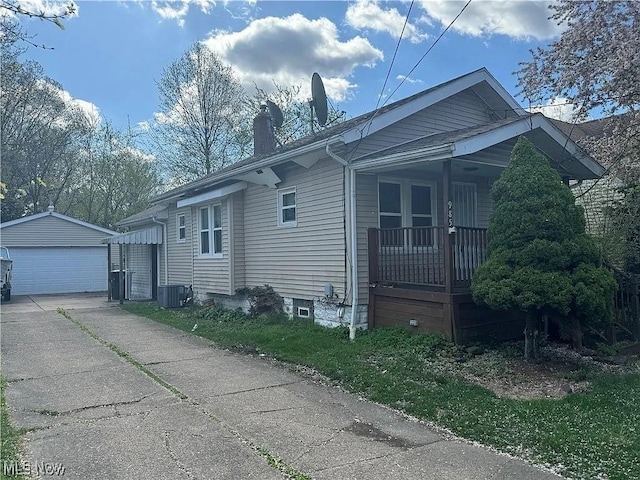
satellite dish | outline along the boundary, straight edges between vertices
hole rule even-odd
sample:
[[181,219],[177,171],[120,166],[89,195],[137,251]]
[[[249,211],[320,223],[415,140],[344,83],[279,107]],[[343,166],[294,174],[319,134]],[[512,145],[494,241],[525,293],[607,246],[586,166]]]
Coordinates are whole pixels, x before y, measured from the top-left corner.
[[326,93],[322,79],[318,73],[313,73],[311,85],[312,97],[311,105],[315,112],[318,122],[322,126],[326,125],[327,120],[328,110]]
[[271,117],[275,128],[277,129],[281,127],[284,119],[281,109],[273,102],[267,99],[266,103]]

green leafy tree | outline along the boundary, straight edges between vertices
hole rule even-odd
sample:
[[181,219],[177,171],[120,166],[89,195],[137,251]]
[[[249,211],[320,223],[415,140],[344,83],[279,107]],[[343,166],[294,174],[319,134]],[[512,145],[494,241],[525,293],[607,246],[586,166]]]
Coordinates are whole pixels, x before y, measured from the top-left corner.
[[611,316],[611,301],[615,284],[609,272],[600,266],[600,253],[595,243],[585,232],[585,223],[582,208],[576,205],[571,191],[563,184],[557,172],[550,167],[545,157],[536,150],[533,144],[523,137],[519,139],[512,153],[511,162],[494,185],[491,192],[495,207],[490,220],[489,233],[488,259],[477,271],[473,279],[472,288],[475,301],[497,310],[518,309],[526,313],[525,346],[525,358],[536,357],[542,315],[551,314],[560,319],[563,330],[569,331],[576,347],[581,347],[582,326],[608,322]]

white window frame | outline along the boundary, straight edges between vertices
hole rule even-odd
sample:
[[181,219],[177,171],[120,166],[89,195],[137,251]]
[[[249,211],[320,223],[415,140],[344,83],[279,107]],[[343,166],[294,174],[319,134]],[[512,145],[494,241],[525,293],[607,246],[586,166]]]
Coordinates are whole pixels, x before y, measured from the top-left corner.
[[[176,243],[186,243],[186,217],[185,213],[178,213],[176,216]],[[184,236],[181,238],[180,232],[183,232]],[[181,225],[181,220],[183,221],[183,225]]]
[[[434,181],[406,179],[394,177],[384,177],[378,177],[377,190],[378,228],[380,228],[380,213],[379,183],[389,183],[400,184],[401,204],[401,228],[413,228],[413,215],[411,201],[411,186],[422,186],[430,188],[431,212],[432,227],[438,226],[437,213],[437,183]],[[438,248],[439,239],[436,233],[433,239],[433,243],[425,246],[427,248]],[[407,245],[405,241],[405,245],[397,245],[398,249],[408,248],[412,246],[411,244]],[[421,214],[416,214],[416,216],[427,217],[427,215]],[[390,244],[387,248],[394,248]]]
[[[199,257],[212,258],[222,258],[223,255],[222,250],[223,247],[222,242],[223,229],[222,212],[222,206],[219,202],[215,204],[202,206],[198,206],[198,239]],[[203,253],[202,235],[205,231],[208,233],[208,252]],[[220,251],[216,251],[215,246],[216,248],[214,237],[217,231],[221,231]],[[203,230],[202,221],[202,213],[203,209],[207,211],[208,228]],[[215,207],[220,209],[220,226],[215,226],[214,221],[215,217],[214,212]]]
[[[432,211],[431,216],[432,222],[432,226],[438,226],[437,217],[437,186],[436,182],[419,180],[415,180],[386,177],[379,177],[376,194],[377,198],[378,220],[378,228],[380,228],[380,210],[379,183],[389,183],[400,184],[401,188],[401,227],[406,228],[412,227],[412,221],[413,213],[411,210],[411,186],[422,186],[430,188],[431,198],[431,207]],[[419,216],[427,216],[420,214],[415,214]]]
[[[298,218],[298,205],[297,190],[295,186],[281,189],[277,189],[277,204],[278,226],[281,227],[296,227]],[[295,220],[289,221],[283,221],[283,210],[291,208],[295,209]],[[295,197],[295,202],[293,206],[284,206],[284,203],[283,199],[284,195],[290,194],[293,193]]]
[[[223,213],[221,202],[216,204],[212,205],[210,210],[211,214],[210,224],[211,228],[210,229],[212,233],[211,236],[211,246],[212,256],[217,257],[222,257],[223,251],[223,222],[222,211]],[[220,211],[220,225],[218,226],[215,225],[215,210],[217,207]],[[215,236],[216,232],[220,232],[220,247],[218,251],[216,248]]]

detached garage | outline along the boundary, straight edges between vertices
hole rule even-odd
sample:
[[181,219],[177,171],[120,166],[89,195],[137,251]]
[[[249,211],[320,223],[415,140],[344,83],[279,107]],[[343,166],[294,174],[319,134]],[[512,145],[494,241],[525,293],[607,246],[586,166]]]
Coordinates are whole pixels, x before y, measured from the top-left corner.
[[49,294],[87,292],[106,292],[108,288],[108,246],[101,243],[104,238],[118,233],[56,212],[50,205],[48,211],[0,224],[0,242],[9,249],[13,264],[12,295]]

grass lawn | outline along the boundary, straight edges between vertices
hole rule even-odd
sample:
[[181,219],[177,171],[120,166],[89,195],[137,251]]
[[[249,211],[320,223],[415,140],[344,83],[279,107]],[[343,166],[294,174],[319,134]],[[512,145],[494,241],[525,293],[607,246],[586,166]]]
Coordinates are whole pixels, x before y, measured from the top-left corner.
[[501,396],[468,380],[470,371],[477,377],[492,377],[509,382],[515,374],[505,366],[516,361],[517,354],[508,349],[490,350],[478,357],[485,360],[461,362],[459,349],[437,336],[412,334],[393,329],[380,329],[359,333],[355,342],[349,342],[346,329],[327,329],[302,320],[270,319],[251,320],[235,312],[222,313],[212,309],[164,310],[149,304],[131,304],[123,307],[128,311],[189,332],[197,320],[199,326],[193,333],[211,340],[221,347],[267,355],[283,362],[310,367],[352,391],[448,429],[460,436],[552,468],[560,474],[577,479],[640,479],[640,372],[638,366],[604,370],[586,361],[558,371],[568,381],[580,381],[587,387],[579,393],[571,393],[560,398],[518,399]]

